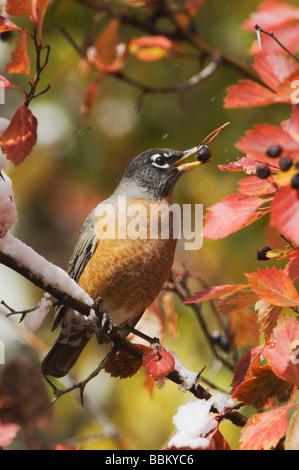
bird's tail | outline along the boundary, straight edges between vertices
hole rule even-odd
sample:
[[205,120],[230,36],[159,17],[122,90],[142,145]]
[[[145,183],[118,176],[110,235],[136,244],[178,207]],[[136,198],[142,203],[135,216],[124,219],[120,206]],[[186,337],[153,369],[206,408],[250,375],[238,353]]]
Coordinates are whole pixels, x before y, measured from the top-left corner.
[[65,309],[62,316],[62,324],[60,332],[56,341],[51,349],[41,363],[41,370],[44,375],[48,375],[59,378],[65,376],[75,364],[84,348],[90,339],[93,333],[87,325],[82,322],[83,318],[81,314],[75,314],[75,312],[69,309]]

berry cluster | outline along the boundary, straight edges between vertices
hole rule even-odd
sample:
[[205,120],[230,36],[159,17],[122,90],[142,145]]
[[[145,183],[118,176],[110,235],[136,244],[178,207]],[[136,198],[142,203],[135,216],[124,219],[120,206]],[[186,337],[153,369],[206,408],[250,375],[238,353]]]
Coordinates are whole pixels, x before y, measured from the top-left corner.
[[[269,166],[266,164],[260,164],[256,169],[256,176],[262,179],[265,179],[269,177],[271,173]],[[291,168],[293,164],[293,159],[289,156],[282,156],[279,161],[279,166],[281,171],[287,171]],[[282,149],[279,145],[275,144],[270,146],[266,152],[266,155],[271,158],[279,158],[282,153]],[[292,177],[291,184],[292,189],[299,189],[299,172]],[[295,169],[299,169],[299,162],[295,162]]]

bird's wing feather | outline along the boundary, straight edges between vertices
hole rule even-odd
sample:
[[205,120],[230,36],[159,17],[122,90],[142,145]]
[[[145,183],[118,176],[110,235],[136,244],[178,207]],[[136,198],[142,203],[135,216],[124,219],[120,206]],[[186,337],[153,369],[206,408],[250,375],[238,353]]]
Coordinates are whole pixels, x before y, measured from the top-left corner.
[[[67,272],[71,278],[78,282],[79,279],[85,267],[92,256],[95,250],[97,243],[97,239],[95,229],[95,213],[97,209],[96,207],[89,215],[86,219],[83,225],[77,242],[75,246],[74,250],[67,267]],[[52,331],[55,330],[60,323],[67,309],[62,305],[57,307],[52,327]]]

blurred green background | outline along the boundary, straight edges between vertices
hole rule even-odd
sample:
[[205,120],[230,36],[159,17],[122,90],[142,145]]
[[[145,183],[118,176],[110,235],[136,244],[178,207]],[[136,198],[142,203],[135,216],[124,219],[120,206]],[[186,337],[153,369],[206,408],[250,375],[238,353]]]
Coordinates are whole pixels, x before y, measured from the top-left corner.
[[[177,184],[174,194],[174,203],[203,203],[205,209],[236,190],[240,174],[220,172],[216,166],[235,159],[240,155],[234,144],[256,123],[269,122],[275,124],[288,117],[289,106],[273,105],[262,108],[230,110],[222,109],[227,88],[243,76],[223,66],[209,79],[180,97],[175,94],[148,96],[138,108],[139,91],[115,78],[108,78],[101,83],[95,104],[89,116],[83,116],[80,111],[84,95],[91,80],[84,73],[78,55],[62,35],[46,31],[62,24],[80,45],[92,24],[95,12],[78,2],[63,0],[50,5],[45,21],[43,41],[51,46],[50,61],[43,74],[41,87],[51,84],[51,90],[32,102],[31,109],[38,119],[38,143],[28,158],[17,168],[10,164],[8,174],[12,178],[18,212],[18,222],[12,233],[54,263],[65,269],[84,219],[95,205],[113,191],[131,159],[148,148],[166,147],[184,150],[197,145],[212,131],[226,122],[231,122],[211,144],[212,158],[210,163],[185,175]],[[71,442],[87,449],[131,448],[136,449],[159,449],[166,445],[173,430],[172,418],[180,404],[193,399],[190,394],[181,392],[175,384],[167,382],[162,389],[154,389],[152,395],[144,388],[145,374],[141,371],[131,379],[120,380],[103,373],[87,385],[86,393],[96,407],[97,414],[81,406],[76,392],[63,397],[55,404],[52,424],[42,431],[46,443]],[[190,270],[199,273],[209,285],[245,282],[244,273],[257,269],[256,250],[269,243],[265,229],[268,221],[264,219],[223,240],[205,240],[199,252],[188,252],[178,249],[175,264],[180,270],[182,259]],[[196,16],[201,38],[223,52],[246,62],[252,61],[247,52],[255,34],[242,30],[241,24],[260,2],[256,0],[207,0]],[[207,365],[204,376],[228,392],[232,374],[213,361],[192,310],[176,301],[179,334],[176,338],[166,337],[165,345],[177,353],[186,369],[196,371]],[[130,57],[125,68],[127,74],[148,85],[167,86],[184,81],[197,71],[197,61],[175,57],[148,63]],[[32,346],[42,354],[54,341],[56,333],[50,333],[52,314],[36,334],[42,344],[38,343],[36,337],[25,334],[16,319],[1,319],[1,337],[5,339],[6,361],[18,354],[27,355],[38,363],[38,357],[33,353]],[[0,298],[16,309],[28,308],[38,303],[42,293],[11,271],[0,266]],[[83,379],[96,365],[104,352],[92,340],[74,370],[74,378]],[[10,119],[19,103],[21,94],[14,90],[7,90],[5,105],[1,105],[1,116]],[[0,41],[0,65],[2,74],[16,43],[16,35],[12,34],[9,40]],[[224,434],[232,448],[238,448],[239,430],[227,422],[222,427]],[[9,76],[12,82],[26,85],[26,77]],[[124,28],[124,37],[138,33],[132,29]],[[66,441],[74,436],[87,439]],[[21,438],[13,445],[22,448]],[[209,308],[204,304],[204,310],[209,317]],[[16,24],[25,24],[22,18]]]

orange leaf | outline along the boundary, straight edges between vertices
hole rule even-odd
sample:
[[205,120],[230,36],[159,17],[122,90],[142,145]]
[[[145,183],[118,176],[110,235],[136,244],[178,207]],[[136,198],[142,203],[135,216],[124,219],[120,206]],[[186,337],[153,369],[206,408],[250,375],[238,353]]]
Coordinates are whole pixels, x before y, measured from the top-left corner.
[[37,120],[28,108],[22,103],[17,110],[12,119],[9,125],[2,135],[0,141],[0,145],[3,151],[12,162],[16,165],[20,164],[23,160],[31,151],[36,142],[37,136]]
[[6,65],[6,73],[25,73],[31,77],[30,68],[30,61],[27,50],[27,33],[22,29],[17,45],[16,50],[12,52],[11,59],[12,57],[12,62]]
[[255,346],[259,344],[259,330],[256,315],[251,310],[247,309],[241,309],[230,314],[230,331],[232,334],[233,342],[237,347],[241,348],[245,348]]
[[291,405],[282,407],[254,415],[248,421],[242,430],[241,439],[242,443],[241,448],[243,450],[269,450],[277,445],[277,444],[286,431],[287,427],[287,412]]
[[244,308],[248,307],[253,304],[259,299],[257,295],[251,290],[239,290],[227,296],[222,299],[217,303],[217,307],[222,314],[230,314]]
[[17,17],[22,16],[30,16],[32,11],[32,0],[7,0],[6,6],[5,8],[8,15]]
[[234,285],[228,285],[212,286],[208,288],[201,291],[197,292],[186,300],[183,302],[187,304],[204,301],[220,297],[226,294],[227,294],[243,289],[247,287],[247,285],[241,284],[236,284]]
[[275,266],[271,268],[260,269],[256,272],[246,274],[252,289],[261,298],[274,305],[285,307],[297,306],[299,303],[299,296],[292,282],[282,270],[278,270]]
[[31,14],[32,20],[35,26],[35,27],[39,33],[39,34],[41,38],[41,32],[44,18],[49,1],[50,0],[32,0],[32,10]]
[[158,60],[166,56],[169,51],[175,48],[174,44],[167,38],[163,36],[153,36],[147,37],[134,38],[130,41],[129,46],[129,52],[134,55],[140,60],[147,61],[153,61]]
[[120,70],[124,64],[127,50],[125,44],[119,44],[118,38],[119,24],[118,20],[113,19],[108,24],[101,32],[92,46],[88,48],[87,55],[89,62],[100,71],[113,72]]
[[144,352],[142,359],[143,365],[149,375],[156,379],[160,379],[166,377],[169,373],[173,371],[175,365],[175,361],[172,355],[168,352],[161,348],[157,348],[157,351],[151,348]]

